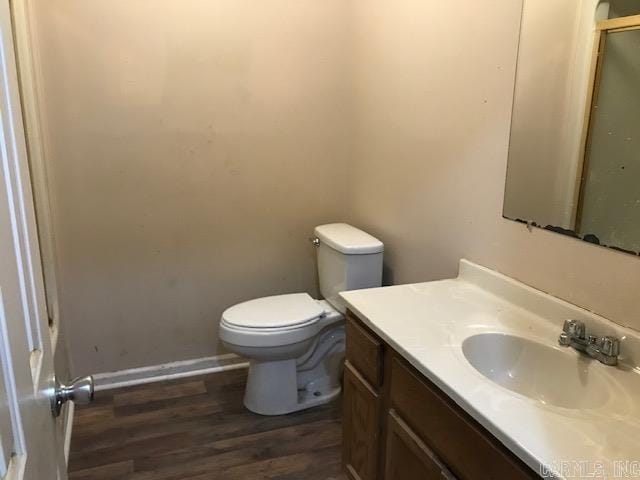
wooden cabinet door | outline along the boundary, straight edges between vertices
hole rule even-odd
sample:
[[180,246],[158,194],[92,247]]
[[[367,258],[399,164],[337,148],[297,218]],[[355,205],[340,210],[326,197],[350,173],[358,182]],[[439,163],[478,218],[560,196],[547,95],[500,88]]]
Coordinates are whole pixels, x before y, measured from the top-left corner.
[[379,395],[347,360],[345,364],[344,383],[343,443],[343,459],[345,471],[351,480],[376,480],[378,476],[380,422],[381,399]]
[[436,456],[420,439],[399,416],[393,409],[388,413],[387,426],[386,463],[385,480],[455,480],[455,478]]
[[446,394],[398,356],[394,356],[390,369],[390,399],[392,407],[409,426],[450,468],[457,478],[465,480],[519,480],[540,479],[539,475],[528,467],[486,430],[465,412]]

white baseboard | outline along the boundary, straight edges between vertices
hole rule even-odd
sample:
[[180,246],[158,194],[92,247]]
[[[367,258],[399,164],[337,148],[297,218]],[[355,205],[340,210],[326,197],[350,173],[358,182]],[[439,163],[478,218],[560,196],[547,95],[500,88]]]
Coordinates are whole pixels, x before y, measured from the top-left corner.
[[67,402],[66,415],[65,419],[64,432],[64,443],[63,447],[65,460],[68,466],[73,425],[75,410],[75,404],[72,402]]
[[249,367],[249,362],[233,353],[190,360],[180,361],[170,363],[130,369],[112,372],[94,374],[95,390],[100,391],[167,380],[175,379],[212,373]]

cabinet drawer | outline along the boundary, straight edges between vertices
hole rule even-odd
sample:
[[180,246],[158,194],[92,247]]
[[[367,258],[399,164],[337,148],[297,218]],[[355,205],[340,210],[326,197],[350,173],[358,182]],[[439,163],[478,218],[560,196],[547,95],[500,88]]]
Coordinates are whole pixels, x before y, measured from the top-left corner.
[[382,384],[382,374],[383,350],[381,341],[354,317],[352,313],[348,311],[346,326],[346,358],[373,387],[379,388]]
[[394,356],[391,367],[391,405],[411,428],[449,467],[458,478],[472,480],[490,479],[494,480],[503,479],[514,480],[540,478],[535,473],[510,452],[496,439],[427,379],[420,378],[416,372],[402,360]]

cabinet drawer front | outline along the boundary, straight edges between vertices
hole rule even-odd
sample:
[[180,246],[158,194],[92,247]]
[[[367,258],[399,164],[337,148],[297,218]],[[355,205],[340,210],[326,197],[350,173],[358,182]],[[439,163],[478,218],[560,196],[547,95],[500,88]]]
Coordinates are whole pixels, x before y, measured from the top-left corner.
[[495,480],[507,479],[512,480],[540,478],[525,465],[459,407],[434,385],[426,379],[422,379],[400,359],[394,356],[391,368],[391,405],[413,430],[449,467],[458,478],[472,480],[490,479]]
[[375,480],[378,476],[377,470],[380,451],[380,422],[381,400],[378,394],[354,368],[348,361],[345,362],[344,379],[343,442],[343,461],[345,469],[350,478],[354,480]]
[[382,359],[383,351],[381,341],[371,333],[349,312],[346,325],[346,358],[371,385],[377,388],[382,385]]
[[399,416],[393,409],[388,412],[385,479],[392,480],[455,480],[455,478],[437,457]]

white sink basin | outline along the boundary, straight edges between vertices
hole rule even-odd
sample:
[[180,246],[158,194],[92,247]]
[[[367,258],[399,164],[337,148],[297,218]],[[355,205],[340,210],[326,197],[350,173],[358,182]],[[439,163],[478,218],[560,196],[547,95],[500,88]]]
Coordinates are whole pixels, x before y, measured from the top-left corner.
[[558,347],[554,348],[525,338],[501,333],[483,333],[467,337],[461,345],[465,357],[474,368],[490,380],[505,388],[544,404],[571,409],[593,409],[604,405],[609,398],[610,389],[602,373],[598,371],[599,367],[594,361]]

